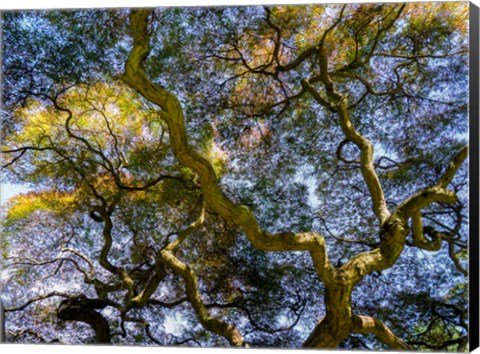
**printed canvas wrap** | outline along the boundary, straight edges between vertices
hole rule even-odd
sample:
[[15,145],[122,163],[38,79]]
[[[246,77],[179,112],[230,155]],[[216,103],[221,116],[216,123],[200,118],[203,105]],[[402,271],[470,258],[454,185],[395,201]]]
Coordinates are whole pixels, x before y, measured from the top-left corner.
[[40,344],[216,347],[470,352],[478,346],[478,34],[478,8],[469,2],[434,2],[362,3],[230,6],[16,10],[2,10],[2,94],[1,343]]

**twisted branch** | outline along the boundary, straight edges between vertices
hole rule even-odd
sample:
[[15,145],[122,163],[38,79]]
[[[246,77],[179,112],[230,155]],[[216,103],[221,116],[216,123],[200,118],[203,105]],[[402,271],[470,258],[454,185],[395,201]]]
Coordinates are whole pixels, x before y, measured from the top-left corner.
[[256,248],[266,251],[278,251],[295,250],[310,251],[314,259],[317,271],[322,279],[327,282],[332,281],[333,269],[326,254],[324,237],[316,233],[294,233],[290,232],[271,234],[261,229],[255,216],[247,206],[233,204],[224,194],[219,187],[214,170],[209,161],[192,149],[188,142],[187,134],[184,121],[183,111],[176,96],[163,88],[152,83],[145,74],[143,64],[149,53],[148,34],[147,25],[150,11],[146,10],[132,11],[131,18],[131,25],[134,45],[125,65],[125,72],[122,78],[124,82],[161,108],[161,116],[167,125],[170,132],[171,144],[173,152],[180,163],[190,168],[198,174],[204,199],[209,209],[240,226],[245,230],[248,239]]
[[173,241],[159,252],[159,256],[166,265],[169,268],[176,274],[181,276],[185,282],[187,298],[192,305],[198,319],[204,328],[227,339],[232,346],[243,347],[247,346],[241,334],[236,327],[214,317],[210,315],[201,297],[198,287],[198,281],[195,273],[188,265],[181,261],[174,255],[173,251],[180,243],[184,241],[186,237],[194,232],[203,224],[205,213],[204,207],[202,206],[201,214],[197,220],[179,234],[177,239]]
[[[442,238],[440,233],[436,232],[430,228],[425,228],[423,227],[421,211],[417,210],[412,215],[412,226],[413,246],[421,248],[425,250],[432,251],[436,251],[440,250],[442,243]],[[427,240],[425,237],[425,230],[432,238],[431,240]]]
[[391,349],[407,350],[411,348],[392,332],[389,327],[379,320],[373,317],[353,315],[353,333],[368,334],[373,334]]

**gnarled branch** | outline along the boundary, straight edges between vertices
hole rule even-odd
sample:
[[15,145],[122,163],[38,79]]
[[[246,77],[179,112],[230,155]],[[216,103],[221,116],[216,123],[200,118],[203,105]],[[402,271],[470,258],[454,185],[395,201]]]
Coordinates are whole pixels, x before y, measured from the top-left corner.
[[227,339],[232,346],[243,347],[247,346],[247,345],[243,337],[236,327],[225,322],[210,315],[202,299],[199,291],[197,278],[194,271],[187,265],[181,261],[174,255],[172,251],[162,250],[161,255],[162,259],[169,268],[176,274],[180,275],[185,280],[187,297],[192,305],[199,321],[206,329]]
[[125,66],[125,72],[122,77],[124,82],[161,108],[161,116],[169,128],[172,148],[173,153],[181,164],[190,168],[198,174],[200,181],[203,196],[208,208],[225,218],[244,228],[248,239],[257,249],[268,251],[303,250],[311,253],[321,278],[326,281],[333,276],[333,268],[328,260],[325,248],[325,243],[321,235],[314,233],[285,233],[271,234],[261,229],[256,218],[248,207],[232,203],[224,194],[219,187],[214,170],[209,161],[192,149],[188,142],[183,113],[181,106],[176,96],[150,81],[144,73],[143,62],[147,57],[149,52],[147,24],[149,13],[148,9],[131,12],[131,24],[134,41],[134,46]]
[[377,319],[372,317],[367,316],[363,316],[353,315],[353,333],[367,334],[372,333],[380,340],[385,344],[389,346],[389,348],[394,349],[407,350],[411,348],[408,345],[393,333],[384,323]]
[[111,341],[110,328],[107,320],[99,313],[94,310],[105,308],[108,304],[108,302],[96,299],[91,299],[84,297],[80,297],[78,298],[73,298],[62,301],[57,310],[57,315],[59,319],[70,321],[78,321],[86,323],[92,327],[96,334],[95,341],[98,343],[110,343]]
[[[424,228],[423,225],[421,212],[422,211],[418,210],[413,213],[412,218],[412,226],[413,246],[421,248],[425,250],[432,251],[438,251],[441,247],[442,243],[442,239],[441,234],[430,228]],[[427,240],[425,237],[425,230],[432,238],[431,240]]]
[[361,171],[370,193],[374,212],[381,224],[385,222],[390,215],[384,195],[382,187],[374,166],[373,160],[374,154],[374,148],[372,143],[362,135],[353,127],[348,110],[348,105],[347,100],[345,97],[340,103],[338,113],[339,113],[341,128],[346,138],[354,143],[360,150],[360,161]]
[[437,183],[439,187],[445,188],[449,185],[457,171],[468,156],[468,146],[465,146],[456,153],[452,159],[441,177]]
[[202,300],[198,287],[198,282],[194,271],[186,264],[178,259],[173,253],[174,249],[190,235],[195,231],[203,224],[205,215],[205,206],[202,202],[202,208],[199,218],[191,224],[184,230],[178,233],[178,238],[167,245],[158,253],[159,261],[161,261],[176,274],[181,276],[184,280],[186,285],[186,294],[189,301],[192,305],[199,321],[206,329],[224,337],[228,340],[231,345],[236,346],[247,346],[243,337],[236,327],[214,317],[210,315],[205,305]]

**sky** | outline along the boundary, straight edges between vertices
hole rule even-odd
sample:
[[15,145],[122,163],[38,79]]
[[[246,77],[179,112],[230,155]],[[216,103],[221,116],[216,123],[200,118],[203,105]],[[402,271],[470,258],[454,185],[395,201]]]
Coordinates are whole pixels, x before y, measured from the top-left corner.
[[7,183],[2,183],[0,189],[0,194],[1,204],[2,206],[12,197],[18,194],[27,192],[28,188],[25,187],[20,185]]

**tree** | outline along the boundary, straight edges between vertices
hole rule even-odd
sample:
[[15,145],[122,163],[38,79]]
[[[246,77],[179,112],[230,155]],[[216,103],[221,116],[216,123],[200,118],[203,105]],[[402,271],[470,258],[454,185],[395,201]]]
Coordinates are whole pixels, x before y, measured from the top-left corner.
[[442,349],[465,351],[468,333],[467,207],[468,180],[466,171],[468,8],[464,3],[413,3],[131,10],[21,12],[4,15],[4,180],[30,185],[30,191],[11,200],[4,216],[3,250],[4,297],[9,341],[40,341],[120,343],[345,348]]

